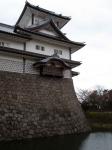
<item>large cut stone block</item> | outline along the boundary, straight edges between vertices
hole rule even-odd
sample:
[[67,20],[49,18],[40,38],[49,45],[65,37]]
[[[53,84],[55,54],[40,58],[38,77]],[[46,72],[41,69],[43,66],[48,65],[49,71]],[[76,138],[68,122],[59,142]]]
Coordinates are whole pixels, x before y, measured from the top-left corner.
[[0,74],[0,140],[18,139],[38,137],[51,136],[55,135],[70,134],[79,133],[89,131],[89,127],[88,126],[80,105],[78,101],[73,87],[73,83],[72,79],[65,79],[53,77],[42,77],[38,75],[24,74],[5,72],[1,71]]

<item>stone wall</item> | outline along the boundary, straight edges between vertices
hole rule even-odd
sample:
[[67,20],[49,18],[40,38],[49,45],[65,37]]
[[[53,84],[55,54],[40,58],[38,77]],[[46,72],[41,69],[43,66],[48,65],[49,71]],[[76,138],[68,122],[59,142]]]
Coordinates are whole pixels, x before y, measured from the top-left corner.
[[87,123],[77,99],[74,91],[72,79],[51,78],[49,77],[41,77],[37,75],[3,72],[1,70],[0,75],[0,140],[18,139],[38,137],[58,135],[85,132],[89,130]]

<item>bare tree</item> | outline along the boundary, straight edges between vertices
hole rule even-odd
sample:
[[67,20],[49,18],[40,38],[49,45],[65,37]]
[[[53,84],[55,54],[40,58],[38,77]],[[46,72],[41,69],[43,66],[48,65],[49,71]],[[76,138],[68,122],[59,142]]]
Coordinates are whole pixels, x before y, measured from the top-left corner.
[[87,101],[88,101],[88,98],[90,94],[90,91],[81,89],[79,89],[77,93],[78,98],[80,102]]
[[83,110],[88,110],[92,111],[91,110],[103,111],[107,110],[106,111],[112,110],[112,90],[108,90],[101,87],[102,86],[97,86],[96,90],[81,90],[83,89],[78,90],[78,91],[77,95],[80,101],[82,106],[85,109]]

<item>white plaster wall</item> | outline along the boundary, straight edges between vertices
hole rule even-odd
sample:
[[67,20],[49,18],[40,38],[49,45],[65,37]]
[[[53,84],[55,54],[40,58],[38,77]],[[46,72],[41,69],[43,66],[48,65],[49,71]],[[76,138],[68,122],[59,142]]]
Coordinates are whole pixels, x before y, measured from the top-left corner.
[[[31,40],[29,41],[27,41],[26,44],[26,50],[32,52],[41,54],[50,56],[54,54],[54,49],[60,50],[62,51],[62,55],[59,55],[60,57],[66,59],[70,59],[69,56],[70,58],[69,54],[69,50],[65,47],[63,46],[59,46],[55,44],[50,44],[46,42],[43,42]],[[1,39],[0,37],[0,42],[4,42],[4,46],[6,47],[22,50],[24,50],[24,47],[23,42],[19,42],[5,39]],[[39,50],[36,49],[36,45],[43,46],[45,47],[45,51]]]
[[27,9],[20,22],[19,25],[24,28],[25,27],[31,26],[31,13],[29,9],[27,7]]
[[23,48],[23,43],[21,42],[14,41],[1,38],[0,37],[0,42],[4,42],[4,47],[7,47],[16,49],[23,50],[24,46]]
[[64,70],[63,73],[64,78],[72,78],[71,71],[69,68],[68,70]]
[[[61,50],[62,50],[62,55],[59,55],[60,57],[66,59],[70,59],[69,51],[66,47],[62,46],[59,46],[54,44],[44,43],[46,42],[35,41],[31,40],[31,41],[26,42],[26,51],[28,51],[41,54],[48,55],[49,56],[54,54],[54,49]],[[36,45],[43,46],[45,47],[45,51],[39,50],[36,49]]]
[[[19,24],[20,26],[24,28],[25,27],[31,26],[32,24],[32,14],[29,8],[28,7],[24,14]],[[40,24],[45,20],[42,18],[38,17],[38,15],[35,15],[34,18],[34,24]]]

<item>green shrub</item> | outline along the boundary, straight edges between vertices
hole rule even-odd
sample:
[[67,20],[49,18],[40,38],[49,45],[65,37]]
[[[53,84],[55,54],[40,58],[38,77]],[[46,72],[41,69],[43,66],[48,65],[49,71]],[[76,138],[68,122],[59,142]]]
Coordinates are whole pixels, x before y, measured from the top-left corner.
[[96,130],[101,131],[103,130],[108,131],[112,131],[112,112],[86,112],[85,114],[89,122],[92,129],[96,131]]

